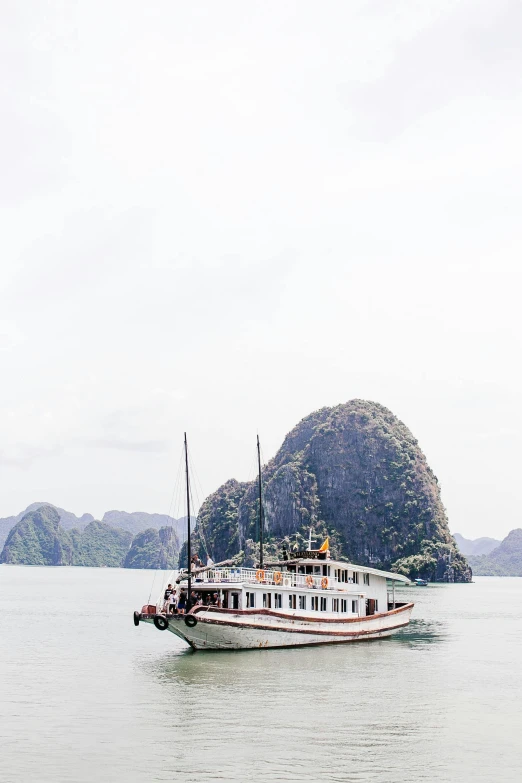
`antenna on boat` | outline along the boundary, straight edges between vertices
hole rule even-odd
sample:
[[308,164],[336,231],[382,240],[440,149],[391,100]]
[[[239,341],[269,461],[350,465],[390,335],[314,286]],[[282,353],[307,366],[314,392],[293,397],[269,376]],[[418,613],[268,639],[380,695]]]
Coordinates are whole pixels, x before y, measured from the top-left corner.
[[[313,527],[310,527],[309,530],[309,534],[308,549],[309,551],[312,550],[312,537]],[[314,533],[314,539],[317,540],[317,537]]]
[[188,455],[187,436],[185,431],[184,436],[185,464],[186,474],[186,487],[187,509],[187,559],[188,581],[187,606],[187,611],[189,611],[191,607],[191,603],[190,599],[191,593],[191,542],[190,497],[189,469],[188,464]]
[[259,532],[260,556],[259,565],[262,570],[263,567],[263,525],[264,517],[263,513],[262,492],[261,460],[259,435],[257,435],[258,466],[259,472],[258,476],[259,496]]

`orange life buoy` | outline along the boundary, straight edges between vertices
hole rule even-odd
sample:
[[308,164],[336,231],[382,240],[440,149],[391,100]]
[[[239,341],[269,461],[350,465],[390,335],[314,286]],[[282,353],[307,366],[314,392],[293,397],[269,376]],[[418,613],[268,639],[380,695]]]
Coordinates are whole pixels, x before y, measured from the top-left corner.
[[310,575],[309,574],[306,578],[306,584],[310,587],[312,587],[314,583],[314,580],[312,576]]
[[283,579],[282,573],[280,571],[276,571],[273,576],[275,585],[276,584],[281,584],[281,583]]
[[321,580],[321,588],[323,589],[327,589],[328,587],[328,579],[327,577],[323,577]]
[[258,569],[256,572],[256,580],[259,582],[261,582],[265,580],[265,571],[262,569]]

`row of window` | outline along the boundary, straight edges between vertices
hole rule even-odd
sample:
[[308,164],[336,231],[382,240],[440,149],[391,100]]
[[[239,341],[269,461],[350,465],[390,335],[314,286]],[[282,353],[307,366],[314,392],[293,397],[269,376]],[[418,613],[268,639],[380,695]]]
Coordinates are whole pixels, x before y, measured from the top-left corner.
[[[324,596],[313,596],[290,594],[288,596],[288,609],[294,609],[319,611],[337,613],[347,613],[351,608],[351,613],[358,614],[359,610],[359,599],[332,598]],[[283,595],[279,593],[262,593],[262,608],[268,608],[283,609]],[[256,608],[256,592],[246,592],[246,604],[247,608]],[[377,600],[376,603],[375,611],[377,611]],[[309,607],[307,605],[309,598]]]
[[[335,569],[335,578],[340,582],[344,583],[348,583],[359,584],[359,572],[350,572],[346,569]],[[370,573],[363,573],[363,584],[370,586]]]
[[[317,566],[307,565],[301,565],[297,567],[297,572],[295,566],[288,566],[288,572],[294,573],[318,576],[322,575],[330,577],[331,573],[331,568],[327,565]],[[339,582],[346,583],[359,584],[360,573],[346,569],[334,569],[334,576]],[[370,586],[370,574],[363,572],[363,584]]]

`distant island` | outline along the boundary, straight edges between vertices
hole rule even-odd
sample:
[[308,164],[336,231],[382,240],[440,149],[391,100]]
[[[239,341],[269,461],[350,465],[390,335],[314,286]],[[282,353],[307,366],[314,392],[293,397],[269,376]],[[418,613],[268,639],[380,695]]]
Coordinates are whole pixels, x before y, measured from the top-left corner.
[[522,529],[518,528],[511,531],[502,542],[498,542],[498,546],[484,554],[470,555],[468,559],[475,575],[479,576],[507,576],[522,577]]
[[[134,535],[149,528],[173,527],[181,542],[186,540],[186,517],[176,519],[165,514],[141,512],[129,512],[117,510],[111,510],[104,513],[100,521],[112,527],[116,527],[129,532]],[[33,502],[24,510],[14,516],[0,518],[0,552],[4,545],[10,530],[29,513],[43,506],[50,506],[56,510],[60,519],[60,526],[66,530],[78,529],[83,530],[87,525],[96,520],[92,514],[86,513],[79,517],[73,513],[48,502]]]
[[[174,569],[178,567],[180,549],[185,537],[186,519],[175,520],[165,515],[111,511],[104,515],[104,521],[97,521],[87,514],[78,519],[72,514],[49,504],[35,504],[29,507],[8,531],[0,557],[0,563],[32,565],[110,567],[165,569]],[[152,526],[133,534],[134,529],[149,522]],[[167,521],[171,524],[160,524]]]
[[460,551],[467,557],[471,556],[488,554],[493,550],[500,545],[501,541],[490,537],[483,537],[476,539],[467,539],[458,533],[455,533],[454,536]]

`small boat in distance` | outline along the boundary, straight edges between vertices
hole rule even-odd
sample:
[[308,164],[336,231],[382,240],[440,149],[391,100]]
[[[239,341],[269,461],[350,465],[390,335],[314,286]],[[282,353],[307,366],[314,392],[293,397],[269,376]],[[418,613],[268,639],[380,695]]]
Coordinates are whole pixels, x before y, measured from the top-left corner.
[[413,580],[413,584],[416,586],[420,587],[424,587],[428,586],[428,581],[424,579],[418,578]]
[[409,623],[414,603],[395,601],[395,583],[410,583],[406,576],[330,558],[328,537],[319,549],[313,551],[310,538],[308,549],[289,554],[284,549],[282,560],[265,564],[263,556],[263,535],[264,519],[262,497],[261,464],[258,437],[260,558],[256,568],[237,567],[232,560],[195,569],[192,562],[190,542],[190,498],[187,444],[185,435],[188,534],[187,569],[178,573],[171,594],[175,598],[166,604],[163,589],[156,603],[143,606],[140,612],[134,611],[134,624],[147,623],[162,631],[168,630],[188,643],[194,650],[266,648],[339,643],[376,639],[388,636]]

